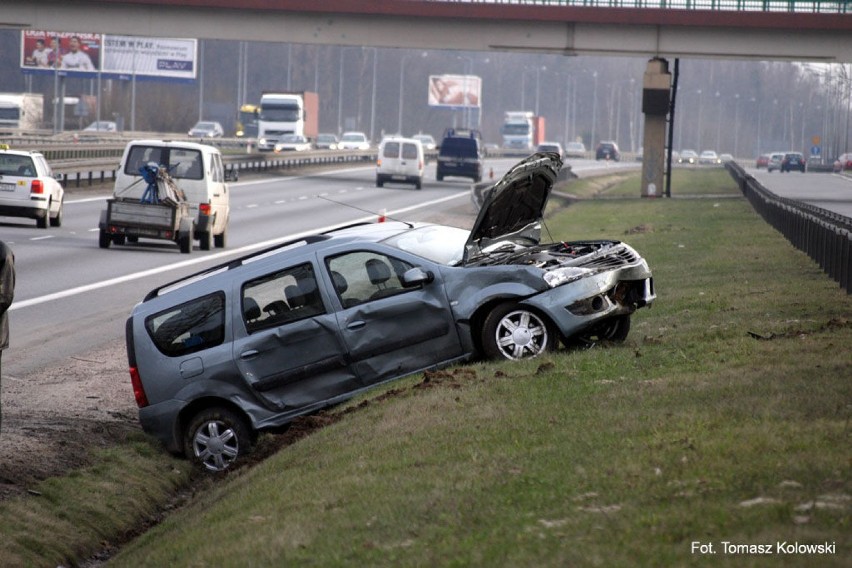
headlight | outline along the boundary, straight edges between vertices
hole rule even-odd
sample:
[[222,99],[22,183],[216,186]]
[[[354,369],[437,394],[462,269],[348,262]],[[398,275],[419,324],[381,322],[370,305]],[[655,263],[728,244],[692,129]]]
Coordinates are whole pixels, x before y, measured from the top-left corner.
[[260,145],[266,145],[267,142],[265,137],[263,137],[259,139],[258,142]]
[[552,288],[571,282],[575,281],[593,272],[592,270],[586,268],[576,267],[564,267],[546,272],[543,277],[546,283]]

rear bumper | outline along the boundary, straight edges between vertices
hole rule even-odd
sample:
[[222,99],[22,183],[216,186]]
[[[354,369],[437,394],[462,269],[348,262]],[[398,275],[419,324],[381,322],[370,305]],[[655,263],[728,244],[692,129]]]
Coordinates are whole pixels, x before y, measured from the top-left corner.
[[5,216],[30,218],[36,219],[44,218],[48,213],[48,197],[27,200],[21,199],[4,199],[0,196],[0,215]]

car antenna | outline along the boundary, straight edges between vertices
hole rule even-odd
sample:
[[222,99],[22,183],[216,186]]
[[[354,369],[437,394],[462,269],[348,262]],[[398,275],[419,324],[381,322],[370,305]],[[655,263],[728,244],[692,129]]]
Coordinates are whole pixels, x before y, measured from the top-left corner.
[[355,209],[356,210],[374,215],[378,217],[383,217],[392,221],[395,221],[403,223],[409,226],[409,228],[413,228],[414,226],[411,222],[398,219],[390,216],[385,213],[380,213],[355,206],[354,205],[337,201],[322,195],[317,195],[316,197],[336,204]]

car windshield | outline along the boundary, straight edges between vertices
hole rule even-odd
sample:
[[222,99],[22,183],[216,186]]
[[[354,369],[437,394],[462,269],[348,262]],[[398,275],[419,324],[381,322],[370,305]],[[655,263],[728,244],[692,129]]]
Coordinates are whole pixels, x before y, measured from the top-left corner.
[[385,243],[404,251],[438,263],[451,266],[459,263],[463,259],[464,247],[470,234],[469,230],[440,225],[426,225],[409,230],[386,239]]
[[211,131],[215,129],[215,127],[213,123],[208,123],[202,122],[202,123],[195,124],[197,125],[192,129],[196,130]]
[[354,142],[362,142],[366,140],[365,135],[355,134],[344,134],[341,141]]

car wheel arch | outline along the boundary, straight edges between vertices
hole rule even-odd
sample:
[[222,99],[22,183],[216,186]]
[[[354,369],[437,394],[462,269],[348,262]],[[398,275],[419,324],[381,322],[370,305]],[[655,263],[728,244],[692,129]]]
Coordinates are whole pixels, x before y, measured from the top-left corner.
[[[216,397],[203,397],[192,401],[181,409],[174,424],[174,434],[175,439],[181,441],[178,447],[183,451],[183,446],[182,441],[191,422],[197,414],[207,409],[214,408],[223,408],[232,412],[244,421],[248,429],[253,444],[256,440],[258,435],[254,422],[248,414],[237,404],[229,400]],[[192,456],[185,456],[189,458]]]
[[535,313],[549,324],[554,330],[558,329],[550,318],[539,310],[534,307],[524,303],[526,297],[522,296],[503,295],[490,298],[485,302],[478,306],[469,319],[471,336],[475,347],[478,358],[482,358],[484,354],[482,342],[482,333],[486,320],[491,312],[501,305],[509,303],[516,303]]

